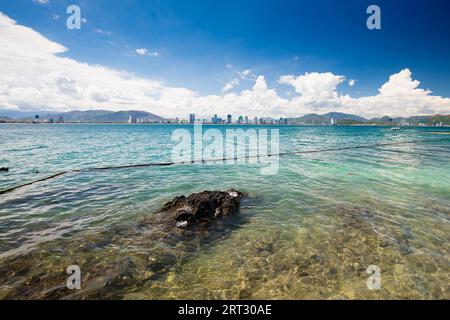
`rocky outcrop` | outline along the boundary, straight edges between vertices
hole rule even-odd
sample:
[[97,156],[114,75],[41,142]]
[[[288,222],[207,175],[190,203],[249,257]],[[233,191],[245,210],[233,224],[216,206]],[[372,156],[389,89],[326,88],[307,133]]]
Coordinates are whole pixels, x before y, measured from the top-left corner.
[[162,208],[155,213],[154,218],[158,220],[166,220],[172,225],[179,228],[186,228],[192,225],[208,224],[214,220],[222,217],[231,215],[238,212],[241,200],[244,195],[242,192],[232,189],[225,191],[205,191],[198,193],[194,193],[186,197],[184,195],[175,197],[172,201],[167,202]]
[[9,170],[9,168],[7,167],[0,167],[0,172],[8,172]]
[[[245,215],[234,214],[239,211],[240,203],[244,196],[242,192],[232,189],[225,191],[205,191],[187,196],[177,196],[158,210],[139,220],[138,225],[118,225],[99,232],[90,232],[71,239],[58,239],[45,246],[45,250],[36,250],[24,255],[8,258],[8,262],[0,265],[0,299],[122,299],[125,293],[133,292],[134,288],[148,288],[154,284],[163,283],[163,279],[171,276],[172,272],[182,264],[203,245],[225,239],[234,230],[247,221]],[[65,267],[73,264],[78,265],[82,271],[82,290],[71,291],[66,286],[67,277]],[[43,263],[39,269],[35,268],[36,263]],[[212,223],[217,220],[224,223]]]

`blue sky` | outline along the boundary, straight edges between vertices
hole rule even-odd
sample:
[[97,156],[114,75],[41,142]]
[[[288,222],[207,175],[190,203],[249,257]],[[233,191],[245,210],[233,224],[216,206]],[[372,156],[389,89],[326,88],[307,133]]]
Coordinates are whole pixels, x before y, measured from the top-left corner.
[[[350,86],[345,83],[339,85],[340,94],[348,94],[355,98],[376,95],[389,76],[407,68],[412,71],[414,79],[420,80],[420,88],[432,90],[433,95],[450,97],[450,1],[355,1],[271,1],[267,0],[225,1],[181,1],[170,0],[152,1],[136,0],[112,1],[0,0],[0,11],[19,24],[33,29],[48,39],[69,48],[61,56],[94,65],[98,64],[117,70],[124,70],[144,78],[160,81],[171,86],[187,88],[201,95],[221,94],[223,86],[249,68],[254,76],[263,75],[269,87],[275,89],[282,99],[295,92],[295,88],[279,83],[280,77],[288,74],[298,76],[306,72],[331,73],[345,76],[346,81],[356,79],[356,85]],[[85,22],[80,30],[69,30],[65,27],[67,15],[65,11],[69,4],[78,4]],[[366,26],[366,9],[371,3],[381,7],[382,30],[368,30]],[[251,89],[254,85],[254,77],[241,78],[233,90]],[[141,56],[136,53],[137,48],[144,48],[153,54]]]

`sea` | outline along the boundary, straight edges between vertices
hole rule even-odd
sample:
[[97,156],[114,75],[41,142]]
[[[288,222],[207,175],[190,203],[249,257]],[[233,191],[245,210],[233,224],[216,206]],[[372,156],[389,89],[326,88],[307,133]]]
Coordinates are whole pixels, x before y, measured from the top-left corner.
[[[279,141],[276,171],[264,175],[261,163],[187,162],[164,166],[136,166],[132,165],[173,162],[173,151],[178,142],[173,136],[177,129],[194,134],[193,125],[121,124],[0,124],[0,166],[10,170],[0,172],[0,191],[23,186],[0,195],[0,299],[450,299],[450,128],[404,127],[396,131],[386,126],[372,126],[204,125],[202,130],[214,129],[226,136],[226,130],[253,130],[259,133],[276,131]],[[232,188],[246,193],[238,213],[198,230],[168,230],[145,224],[146,219],[174,197],[209,190],[227,190]],[[70,266],[79,268],[80,288],[67,287]],[[51,179],[36,181],[61,172],[65,173]]]

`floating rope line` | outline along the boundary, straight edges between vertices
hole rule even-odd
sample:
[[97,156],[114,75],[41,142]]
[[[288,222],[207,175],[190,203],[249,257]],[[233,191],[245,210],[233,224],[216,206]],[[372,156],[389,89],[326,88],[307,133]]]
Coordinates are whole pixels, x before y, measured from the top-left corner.
[[[21,188],[45,181],[64,175],[71,173],[75,173],[95,171],[112,170],[118,169],[137,168],[157,166],[164,166],[181,165],[203,163],[211,163],[229,161],[242,159],[261,158],[258,154],[257,156],[252,156],[237,158],[238,157],[217,159],[195,160],[183,162],[173,162],[151,163],[137,164],[113,166],[99,167],[75,169],[63,171],[38,179],[0,191],[0,195],[6,194]],[[450,139],[446,138],[436,139],[419,139],[415,140],[386,143],[378,143],[370,145],[349,146],[343,147],[324,149],[313,150],[297,151],[279,153],[274,155],[270,154],[266,157],[296,155],[341,151],[353,149],[376,148],[385,146],[389,146],[405,144],[412,144],[420,142],[432,142],[445,140],[450,142]]]

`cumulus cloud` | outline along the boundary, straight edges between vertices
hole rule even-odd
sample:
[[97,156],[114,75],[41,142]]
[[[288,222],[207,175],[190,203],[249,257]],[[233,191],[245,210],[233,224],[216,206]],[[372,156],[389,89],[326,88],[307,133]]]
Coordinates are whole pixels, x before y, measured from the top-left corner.
[[264,76],[258,76],[251,90],[244,90],[240,93],[228,93],[222,96],[216,95],[212,95],[196,97],[193,103],[194,110],[200,114],[210,114],[212,110],[219,114],[235,114],[253,116],[278,117],[287,115],[293,110],[289,110],[289,101],[285,99],[280,98],[275,90],[268,87],[266,80]]
[[174,106],[182,107],[195,96],[194,92],[183,88],[169,88],[164,83],[137,77],[129,73],[108,68],[98,65],[91,65],[59,56],[69,50],[63,46],[44,37],[32,29],[19,25],[7,16],[0,14],[0,71],[0,108],[32,110],[67,111],[71,110],[104,109],[118,110],[141,109],[167,115],[175,114]]
[[290,75],[285,75],[280,78],[279,83],[292,85],[299,94],[303,97],[309,99],[311,98],[321,100],[325,100],[332,99],[336,98],[338,94],[336,90],[336,87],[345,80],[345,76],[335,75],[329,72],[323,73],[311,72],[313,73],[306,73],[297,77]]
[[352,87],[356,84],[356,80],[352,79],[351,78],[348,82],[348,85]]
[[390,76],[388,81],[379,88],[379,95],[364,97],[357,99],[344,99],[344,106],[353,112],[358,112],[364,115],[369,116],[387,115],[396,116],[408,115],[429,114],[439,113],[444,114],[450,113],[450,99],[438,96],[431,95],[432,91],[419,88],[420,81],[412,79],[412,73],[407,67],[399,72]]
[[301,109],[306,113],[313,112],[337,111],[356,114],[368,117],[372,117],[385,115],[396,116],[407,116],[423,114],[450,113],[450,99],[438,96],[432,96],[430,91],[419,88],[420,82],[412,79],[412,72],[408,69],[404,69],[399,72],[390,76],[387,82],[380,87],[378,95],[356,98],[339,93],[337,89],[340,84],[345,80],[344,76],[336,75],[329,73],[306,73],[298,77],[289,75],[280,77],[279,82],[293,86],[300,96],[292,99],[290,102],[291,107]]
[[403,69],[398,73],[390,76],[389,81],[384,84],[379,90],[381,96],[389,97],[390,96],[394,97],[399,96],[411,95],[426,96],[431,93],[431,91],[418,88],[420,81],[412,79],[412,72],[408,69]]
[[[359,98],[354,98],[339,93],[339,87],[345,80],[345,76],[329,72],[321,73],[313,72],[300,75],[286,75],[279,78],[278,83],[293,88],[296,92],[287,99],[280,97],[275,89],[270,88],[264,75],[254,75],[252,70],[236,71],[230,83],[225,84],[221,95],[201,95],[187,88],[173,87],[163,82],[139,77],[127,72],[116,70],[99,65],[92,65],[64,57],[64,53],[68,51],[66,47],[47,38],[30,28],[20,25],[0,12],[0,108],[23,110],[38,110],[61,111],[97,109],[122,110],[140,109],[169,117],[182,116],[194,112],[200,115],[210,115],[215,113],[224,115],[229,113],[252,116],[270,116],[275,117],[298,116],[306,113],[336,111],[354,113],[364,116],[429,114],[436,113],[450,113],[450,99],[433,95],[431,91],[420,88],[420,81],[413,80],[411,72],[408,68],[390,76],[386,83],[382,84],[377,95]],[[244,79],[254,84],[251,88],[237,93],[229,91]],[[138,48],[134,53],[145,56],[152,53],[146,48]],[[228,70],[235,70],[229,65]]]

